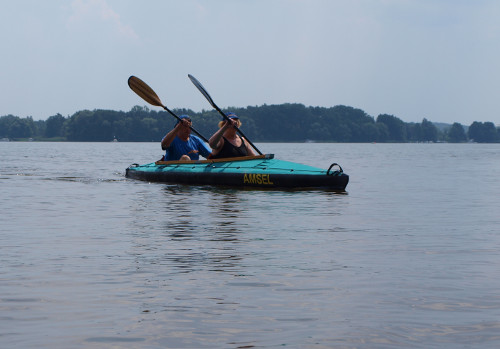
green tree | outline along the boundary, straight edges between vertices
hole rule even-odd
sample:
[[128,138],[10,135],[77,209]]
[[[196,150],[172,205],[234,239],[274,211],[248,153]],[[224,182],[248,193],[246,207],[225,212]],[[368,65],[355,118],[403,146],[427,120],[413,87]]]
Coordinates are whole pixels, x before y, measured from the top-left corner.
[[421,124],[422,139],[420,140],[427,142],[436,142],[438,137],[438,131],[435,125],[431,122],[424,118]]
[[12,124],[16,117],[10,114],[0,117],[0,137],[3,138],[10,138],[10,125]]
[[68,141],[97,141],[93,132],[95,128],[96,120],[92,111],[88,110],[83,110],[76,113],[69,118],[66,131]]
[[467,141],[467,137],[463,126],[459,123],[455,122],[448,131],[447,133],[448,139],[449,142],[456,143],[465,142]]
[[[395,116],[381,113],[376,120],[360,109],[342,105],[327,108],[323,107],[307,107],[302,104],[287,103],[278,105],[249,106],[245,108],[231,107],[222,110],[235,112],[243,123],[242,131],[254,142],[272,141],[277,142],[301,142],[308,139],[327,142],[387,142],[432,141],[447,139],[451,141],[462,141],[466,140],[464,128],[456,122],[445,134],[438,129],[435,124],[425,119],[420,123],[406,123]],[[13,139],[35,137],[64,137],[71,141],[110,141],[115,137],[121,141],[159,141],[175,125],[176,119],[164,111],[155,111],[145,107],[135,106],[128,112],[108,110],[82,110],[67,118],[59,114],[51,116],[46,120],[33,121],[32,117],[22,118],[10,115],[0,117],[0,136]],[[178,115],[186,114],[191,116],[195,129],[208,138],[218,129],[217,125],[221,119],[220,113],[211,109],[195,112],[189,109],[174,109],[174,113]],[[491,122],[474,122],[469,129],[469,137],[479,142],[499,142],[500,132]]]
[[497,130],[495,126],[492,122],[484,122],[483,127],[484,127],[485,141],[490,143],[494,143],[499,142],[498,134]]
[[359,142],[376,142],[379,138],[379,130],[376,125],[375,122],[371,121],[373,122],[366,122],[361,125],[360,126],[359,140],[354,140],[352,141]]
[[28,138],[32,137],[35,133],[36,129],[35,124],[32,117],[20,118],[16,116],[10,114],[1,118],[0,119],[0,136],[5,137],[13,139],[20,138]]
[[479,143],[491,143],[499,141],[498,132],[492,122],[479,122],[475,121],[470,125],[468,132],[469,139],[473,140]]
[[407,140],[406,126],[404,122],[400,119],[392,115],[384,114],[380,114],[377,118],[376,122],[385,124],[389,133],[388,141],[393,142],[406,142]]
[[422,124],[420,123],[407,123],[406,125],[407,139],[412,142],[417,142],[422,141]]
[[383,123],[375,123],[375,125],[377,129],[377,142],[387,142],[389,138],[389,132],[387,126]]
[[66,120],[66,118],[61,115],[59,113],[55,115],[48,118],[45,123],[45,131],[44,133],[45,137],[49,138],[56,137],[61,137],[64,135],[63,132],[63,126]]

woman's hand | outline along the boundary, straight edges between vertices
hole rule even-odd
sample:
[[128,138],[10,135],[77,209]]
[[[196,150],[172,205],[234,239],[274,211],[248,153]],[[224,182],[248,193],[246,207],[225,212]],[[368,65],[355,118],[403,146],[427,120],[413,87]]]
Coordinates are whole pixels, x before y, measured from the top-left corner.
[[230,120],[226,120],[225,123],[222,128],[225,130],[229,128],[230,127],[236,128],[237,126],[237,121],[234,119],[228,119]]

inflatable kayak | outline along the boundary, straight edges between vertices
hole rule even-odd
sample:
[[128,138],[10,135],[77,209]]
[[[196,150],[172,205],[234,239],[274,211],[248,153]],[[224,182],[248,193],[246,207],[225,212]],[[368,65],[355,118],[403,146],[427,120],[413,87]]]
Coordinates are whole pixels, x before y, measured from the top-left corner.
[[126,169],[126,177],[134,179],[156,182],[176,183],[196,185],[220,185],[240,187],[287,188],[325,188],[342,191],[346,188],[349,178],[338,164],[334,163],[327,170],[292,162],[275,159],[273,154],[221,159],[186,161],[159,161],[143,165],[133,164]]

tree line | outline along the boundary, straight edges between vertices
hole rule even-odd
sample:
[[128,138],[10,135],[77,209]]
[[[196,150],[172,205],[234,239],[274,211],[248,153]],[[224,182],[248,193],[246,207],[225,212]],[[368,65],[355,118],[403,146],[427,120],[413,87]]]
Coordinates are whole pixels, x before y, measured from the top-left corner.
[[[491,122],[482,122],[476,121],[467,127],[457,123],[440,127],[424,118],[421,123],[406,123],[394,115],[380,114],[375,118],[367,114],[363,110],[341,105],[330,107],[307,107],[301,104],[285,104],[276,105],[249,106],[245,108],[229,108],[225,111],[233,111],[241,118],[243,132],[254,142],[412,142],[470,142],[491,143],[500,142],[500,129]],[[160,141],[167,132],[175,125],[176,119],[166,112],[151,110],[147,107],[135,106],[130,111],[98,110],[82,110],[68,117],[58,114],[51,116],[46,120],[34,121],[32,117],[21,118],[17,116],[9,115],[0,117],[0,138],[7,138],[11,140],[23,140],[82,141],[105,142],[115,139],[119,141],[134,142]],[[187,109],[173,109],[176,115],[188,114],[193,121],[193,127],[208,139],[217,129],[217,125],[222,117],[214,110],[197,112]]]

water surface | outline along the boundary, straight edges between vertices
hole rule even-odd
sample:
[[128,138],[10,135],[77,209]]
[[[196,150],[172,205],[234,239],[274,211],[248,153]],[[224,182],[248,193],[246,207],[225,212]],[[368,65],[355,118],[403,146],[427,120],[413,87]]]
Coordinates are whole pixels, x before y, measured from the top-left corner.
[[5,348],[282,348],[487,348],[500,346],[500,230],[500,145],[456,144],[257,144],[260,150],[280,158],[325,168],[337,161],[351,177],[345,194],[320,191],[271,191],[159,184],[126,179],[123,174],[128,164],[152,162],[162,156],[158,143],[8,143],[0,143],[0,347]]

